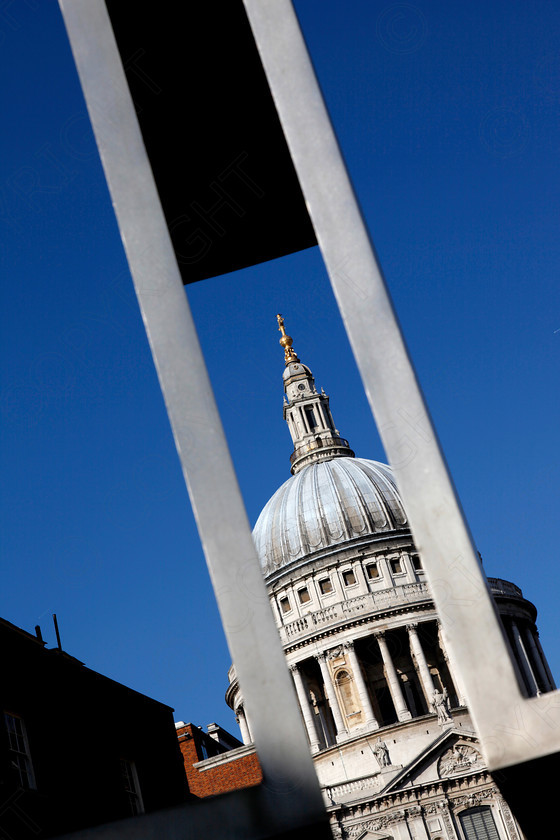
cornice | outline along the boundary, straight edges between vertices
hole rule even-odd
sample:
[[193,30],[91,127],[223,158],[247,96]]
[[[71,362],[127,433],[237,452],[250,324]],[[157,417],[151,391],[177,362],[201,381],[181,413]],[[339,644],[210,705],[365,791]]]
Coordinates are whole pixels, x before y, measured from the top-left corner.
[[[433,621],[438,619],[433,602],[429,600],[412,604],[401,604],[372,614],[360,616],[352,619],[348,619],[344,622],[332,627],[319,630],[296,641],[282,644],[286,655],[290,654],[321,641],[334,638],[350,629],[370,625],[374,625],[398,616],[407,616],[418,613],[424,614],[429,611],[432,615]],[[387,630],[397,629],[397,627],[390,626],[378,629]],[[405,626],[404,623],[398,627]]]
[[356,828],[377,831],[391,823],[403,821],[408,817],[427,816],[444,812],[457,812],[481,804],[490,799],[501,800],[501,795],[487,770],[482,770],[475,773],[452,779],[447,779],[416,785],[405,790],[388,793],[379,792],[349,803],[339,803],[327,807],[328,812],[343,821],[349,836],[353,836],[352,829]]

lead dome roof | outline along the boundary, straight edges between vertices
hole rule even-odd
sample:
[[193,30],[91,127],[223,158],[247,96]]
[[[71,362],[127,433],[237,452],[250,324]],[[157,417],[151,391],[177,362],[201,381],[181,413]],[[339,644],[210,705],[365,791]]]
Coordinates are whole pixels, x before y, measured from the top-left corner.
[[331,460],[309,464],[283,484],[266,504],[257,521],[253,533],[255,544],[265,575],[270,575],[284,567],[328,548],[338,546],[358,538],[400,530],[407,526],[406,513],[389,466],[375,461],[348,457],[338,457]]

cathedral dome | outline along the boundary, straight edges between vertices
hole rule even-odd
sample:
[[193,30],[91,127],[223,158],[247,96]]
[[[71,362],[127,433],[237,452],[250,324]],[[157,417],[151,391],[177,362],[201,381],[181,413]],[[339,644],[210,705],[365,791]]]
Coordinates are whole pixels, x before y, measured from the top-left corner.
[[389,466],[375,461],[350,457],[338,457],[330,460],[308,464],[284,483],[266,504],[258,519],[253,532],[254,541],[264,572],[268,575],[306,557],[356,539],[403,529],[407,526],[406,513]]

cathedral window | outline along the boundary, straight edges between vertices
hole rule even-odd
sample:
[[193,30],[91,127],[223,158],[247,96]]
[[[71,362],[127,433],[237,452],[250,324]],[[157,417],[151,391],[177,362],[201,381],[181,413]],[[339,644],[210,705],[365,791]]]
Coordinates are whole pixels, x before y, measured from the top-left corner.
[[336,683],[342,703],[343,710],[346,717],[352,717],[360,712],[355,698],[353,688],[353,682],[350,674],[346,671],[342,670],[337,673],[336,678]]
[[366,567],[366,571],[369,579],[374,580],[380,578],[380,571],[377,563],[374,562],[367,565]]
[[291,609],[290,601],[289,601],[288,597],[284,596],[279,601],[282,612],[285,613],[289,612]]
[[298,589],[298,594],[300,602],[301,604],[306,603],[310,601],[311,600],[309,592],[307,588],[308,587],[305,587],[299,590]]
[[319,581],[319,587],[322,594],[327,594],[333,592],[333,587],[330,578],[327,578]]
[[403,570],[401,561],[399,558],[395,558],[390,560],[390,564],[391,570],[393,574],[399,574],[403,573]]
[[356,578],[354,573],[351,569],[342,573],[342,575],[345,586],[350,586],[356,584]]
[[459,817],[462,829],[466,840],[499,840],[499,835],[489,806],[471,809],[460,814]]

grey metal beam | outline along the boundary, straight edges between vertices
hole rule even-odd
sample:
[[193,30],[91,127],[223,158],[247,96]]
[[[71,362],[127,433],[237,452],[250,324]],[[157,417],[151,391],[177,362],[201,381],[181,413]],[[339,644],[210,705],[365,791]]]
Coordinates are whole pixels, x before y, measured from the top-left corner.
[[378,261],[353,190],[290,0],[244,0],[247,12],[322,253],[377,425],[407,509],[416,545],[421,551],[452,662],[460,674],[489,768],[495,769],[560,751],[560,694],[556,692],[527,700],[521,693],[497,615],[416,377],[403,338]]
[[270,835],[306,825],[326,826],[326,816],[295,693],[278,636],[246,514],[188,303],[107,13],[103,0],[61,0],[61,8],[100,153],[164,398],[188,488],[227,640],[249,713],[264,780],[259,797],[261,809],[265,803]]

